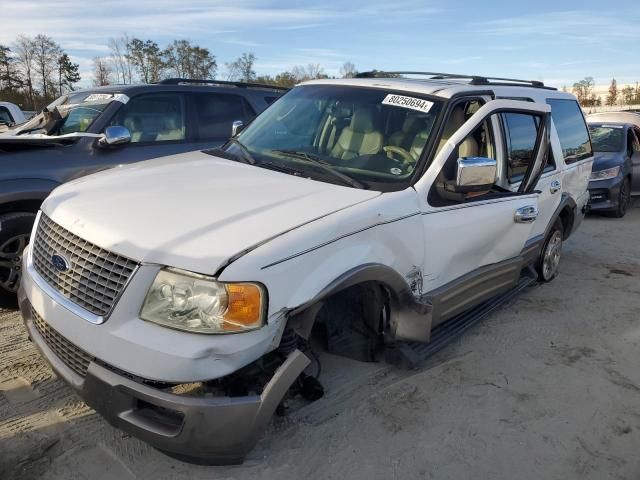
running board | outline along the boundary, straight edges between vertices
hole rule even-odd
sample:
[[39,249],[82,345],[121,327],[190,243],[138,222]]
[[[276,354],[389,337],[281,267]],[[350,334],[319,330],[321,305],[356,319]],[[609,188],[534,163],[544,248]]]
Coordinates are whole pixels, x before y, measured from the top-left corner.
[[458,315],[437,326],[432,332],[430,341],[425,343],[417,342],[397,342],[385,348],[385,361],[397,367],[408,369],[416,368],[422,362],[439,351],[464,332],[504,304],[511,300],[539,279],[534,268],[530,266],[522,271],[519,281],[513,288],[486,301],[466,312]]

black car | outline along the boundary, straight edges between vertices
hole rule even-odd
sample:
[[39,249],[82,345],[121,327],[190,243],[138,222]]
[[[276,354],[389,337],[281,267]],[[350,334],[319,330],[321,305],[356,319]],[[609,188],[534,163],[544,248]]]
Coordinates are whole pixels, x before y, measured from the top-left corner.
[[632,194],[640,194],[640,127],[630,123],[614,122],[603,123],[602,121],[589,120],[589,127],[591,134],[595,158],[589,185],[589,189],[591,197],[591,210],[622,218],[626,213]]
[[119,85],[74,92],[62,96],[29,121],[0,135],[0,297],[14,297],[20,282],[21,257],[41,202],[59,185],[79,177],[116,166],[169,155],[219,146],[228,140],[234,130],[250,121],[283,93],[286,89],[271,86],[233,82],[169,79],[154,85]]

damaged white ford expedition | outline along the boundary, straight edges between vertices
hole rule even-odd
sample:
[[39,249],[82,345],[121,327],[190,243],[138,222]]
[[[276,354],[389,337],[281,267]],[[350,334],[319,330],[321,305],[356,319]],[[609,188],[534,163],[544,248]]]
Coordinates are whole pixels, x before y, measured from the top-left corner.
[[365,361],[383,360],[413,366],[426,352],[463,330],[508,293],[534,281],[550,281],[557,273],[563,242],[575,231],[588,207],[587,189],[593,157],[589,133],[576,98],[537,82],[433,73],[374,72],[351,79],[309,81],[293,88],[220,149],[187,153],[126,166],[73,181],[57,188],[43,204],[24,257],[19,303],[29,335],[56,372],[113,425],[173,456],[212,463],[239,463],[253,447],[278,406],[296,394],[310,400],[322,396],[322,385],[313,377],[314,347]]

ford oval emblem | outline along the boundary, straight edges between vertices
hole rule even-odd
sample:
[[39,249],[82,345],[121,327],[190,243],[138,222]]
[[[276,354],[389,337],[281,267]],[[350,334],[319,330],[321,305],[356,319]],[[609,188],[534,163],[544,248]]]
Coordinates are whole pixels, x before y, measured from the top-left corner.
[[52,254],[51,261],[55,269],[61,272],[67,272],[70,268],[70,263],[63,255],[57,254]]

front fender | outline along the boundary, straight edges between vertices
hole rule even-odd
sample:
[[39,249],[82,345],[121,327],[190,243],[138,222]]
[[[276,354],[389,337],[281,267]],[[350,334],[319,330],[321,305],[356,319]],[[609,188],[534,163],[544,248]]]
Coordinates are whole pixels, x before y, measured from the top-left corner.
[[51,180],[34,178],[25,178],[27,179],[4,180],[0,181],[0,205],[6,204],[14,202],[39,200],[37,201],[43,201],[53,190],[59,186],[59,183]]
[[269,315],[274,321],[285,313],[289,318],[321,302],[333,293],[358,283],[374,281],[384,285],[391,294],[398,320],[393,326],[396,336],[425,339],[429,334],[429,320],[425,316],[428,307],[422,304],[422,272],[425,244],[422,218],[416,210],[407,212],[414,204],[415,192],[398,192],[397,203],[394,197],[367,202],[306,225],[275,239],[233,262],[222,272],[220,279],[226,281],[258,281],[266,285],[269,295]]

